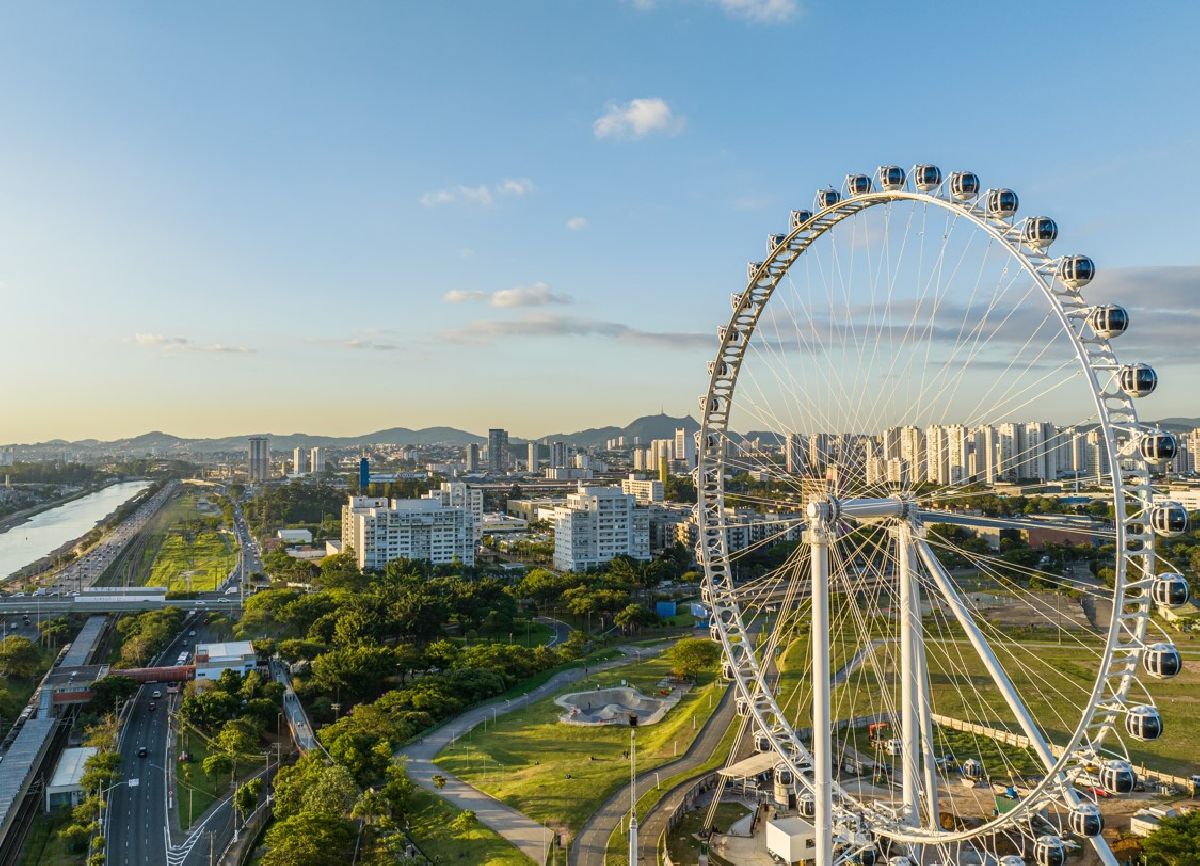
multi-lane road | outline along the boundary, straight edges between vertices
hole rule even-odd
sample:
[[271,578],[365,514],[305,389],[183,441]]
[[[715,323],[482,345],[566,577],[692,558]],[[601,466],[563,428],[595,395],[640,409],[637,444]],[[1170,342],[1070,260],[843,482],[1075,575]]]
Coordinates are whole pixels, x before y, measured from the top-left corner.
[[[106,819],[107,863],[125,866],[167,866],[170,840],[168,825],[170,788],[168,780],[174,758],[170,730],[170,715],[177,707],[178,695],[168,695],[164,684],[142,685],[126,710],[130,713],[122,730],[119,746],[121,783],[110,793],[110,807]],[[184,650],[192,651],[195,643],[207,640],[209,636],[203,624],[195,617],[186,622],[180,633],[155,660],[156,665],[168,665]]]

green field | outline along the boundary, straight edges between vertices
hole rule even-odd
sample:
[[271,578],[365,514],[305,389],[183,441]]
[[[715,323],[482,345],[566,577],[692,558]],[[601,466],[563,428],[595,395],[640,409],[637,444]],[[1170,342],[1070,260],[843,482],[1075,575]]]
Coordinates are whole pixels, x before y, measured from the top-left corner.
[[146,585],[163,586],[174,592],[213,590],[237,564],[238,550],[232,534],[213,527],[221,523],[220,501],[217,496],[186,489],[183,494],[167,505],[147,528],[150,533],[138,568],[139,582]]
[[414,803],[409,825],[411,836],[427,857],[438,863],[462,862],[482,866],[527,866],[532,862],[502,837],[478,822],[468,831],[456,831],[449,825],[460,812],[442,799],[419,789],[413,797]]
[[[194,760],[187,762],[179,762],[176,766],[176,797],[181,826],[185,829],[189,827],[219,798],[228,794],[230,779],[226,773],[217,778],[207,776],[201,764],[210,752],[204,739],[195,733],[185,730],[180,737],[180,749],[188,751]],[[241,773],[246,770],[239,765],[234,772]]]
[[[562,710],[550,697],[499,718],[498,723],[479,728],[440,754],[437,764],[538,821],[575,832],[602,801],[628,780],[629,727],[588,727],[563,725],[557,721]],[[683,753],[704,723],[719,700],[725,685],[706,676],[660,723],[638,729],[638,770],[650,770]],[[618,685],[623,679],[647,694],[654,694],[655,684],[669,672],[669,663],[662,657],[598,673],[557,693],[563,694],[590,688]]]

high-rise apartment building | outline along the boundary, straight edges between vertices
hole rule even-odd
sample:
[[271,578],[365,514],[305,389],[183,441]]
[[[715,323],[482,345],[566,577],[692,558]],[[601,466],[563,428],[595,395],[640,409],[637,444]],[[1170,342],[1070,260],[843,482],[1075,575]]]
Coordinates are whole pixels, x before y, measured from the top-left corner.
[[550,445],[550,467],[554,469],[565,469],[568,465],[568,450],[567,443],[563,441],[553,441]]
[[260,484],[264,483],[269,473],[270,457],[269,438],[264,436],[249,437],[248,472],[248,479],[251,484]]
[[292,475],[304,475],[309,471],[308,464],[308,452],[301,446],[297,446],[293,449],[292,468]]
[[694,436],[684,428],[676,428],[673,447],[675,459],[683,463],[685,469],[689,471],[695,468],[697,463],[696,444]]
[[536,472],[538,468],[539,462],[538,454],[539,448],[538,444],[534,441],[530,441],[527,446],[527,470],[530,472]]
[[941,486],[949,484],[950,475],[949,442],[946,428],[936,425],[925,428],[926,459],[924,477],[926,481]]
[[637,504],[634,496],[614,487],[582,487],[577,491],[568,495],[566,504],[554,509],[554,567],[563,570],[578,571],[606,564],[619,555],[625,555],[637,560],[648,561],[650,557],[648,508]]
[[438,501],[444,506],[462,508],[469,512],[472,522],[472,531],[473,539],[477,542],[481,539],[484,517],[484,498],[482,489],[471,487],[464,483],[443,482],[438,489],[431,489],[425,494],[424,499]]
[[314,446],[310,448],[309,457],[309,471],[315,474],[325,473],[325,452],[321,446]]
[[479,446],[475,443],[469,443],[466,450],[465,463],[466,471],[470,473],[477,472],[480,467],[480,463]]
[[344,551],[354,550],[359,568],[370,570],[383,569],[389,561],[401,558],[425,560],[437,564],[451,564],[457,562],[467,566],[473,566],[475,546],[471,513],[465,508],[444,505],[439,499],[390,500],[351,495],[342,512],[342,542]]
[[799,433],[789,433],[784,443],[785,471],[791,475],[800,475],[804,473],[806,461],[805,453],[806,449],[805,437]]
[[509,455],[508,430],[500,428],[490,428],[488,435],[488,469],[490,473],[498,475],[503,473],[508,469]]

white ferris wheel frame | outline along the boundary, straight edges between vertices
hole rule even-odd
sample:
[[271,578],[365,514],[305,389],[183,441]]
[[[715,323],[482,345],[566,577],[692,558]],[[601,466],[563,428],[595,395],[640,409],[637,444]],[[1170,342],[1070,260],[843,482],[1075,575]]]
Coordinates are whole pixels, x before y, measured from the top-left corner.
[[[859,815],[876,833],[901,844],[944,845],[997,835],[1052,801],[1071,807],[1080,802],[1072,783],[1089,761],[1100,759],[1102,743],[1123,711],[1145,648],[1151,609],[1150,588],[1155,571],[1154,536],[1148,513],[1153,501],[1149,465],[1136,445],[1146,431],[1139,422],[1133,398],[1119,387],[1119,364],[1107,338],[1093,331],[1087,317],[1094,307],[1058,278],[1059,259],[1025,242],[1020,223],[989,214],[979,202],[950,197],[945,180],[932,192],[912,191],[906,188],[881,189],[842,198],[795,225],[750,276],[746,288],[732,297],[732,313],[726,326],[718,330],[719,348],[711,367],[707,394],[700,398],[702,417],[697,437],[697,558],[704,571],[702,591],[737,690],[756,730],[768,739],[778,757],[823,806],[819,786],[839,787],[833,778],[809,781],[803,772],[817,768],[766,681],[735,594],[727,544],[724,480],[729,415],[741,365],[760,317],[780,281],[813,243],[847,218],[875,206],[903,200],[942,208],[969,221],[1001,245],[1033,280],[1071,342],[1092,394],[1112,476],[1116,552],[1112,611],[1096,681],[1076,728],[1057,760],[1044,748],[1036,749],[1047,769],[1042,781],[1010,811],[974,828],[955,830],[905,825],[881,810],[865,806],[839,788],[839,803],[831,816],[842,831],[853,825],[844,819]],[[832,866],[834,859],[818,828],[818,866]],[[1100,836],[1091,839],[1105,863],[1117,864]],[[980,651],[985,663],[999,664],[986,646]],[[853,839],[844,833],[835,841],[853,845]],[[1133,464],[1132,472],[1123,472],[1122,462]]]

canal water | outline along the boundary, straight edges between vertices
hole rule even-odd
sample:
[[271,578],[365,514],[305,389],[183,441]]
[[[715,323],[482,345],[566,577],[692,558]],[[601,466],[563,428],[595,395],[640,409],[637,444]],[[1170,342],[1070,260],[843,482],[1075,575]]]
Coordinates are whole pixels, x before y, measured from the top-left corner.
[[0,534],[0,578],[6,577],[53,551],[62,545],[87,533],[102,519],[138,493],[150,486],[150,482],[135,481],[117,483],[73,501],[39,513],[30,519]]

